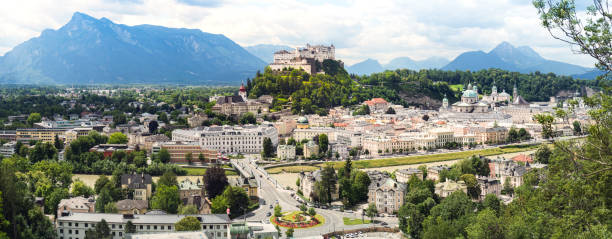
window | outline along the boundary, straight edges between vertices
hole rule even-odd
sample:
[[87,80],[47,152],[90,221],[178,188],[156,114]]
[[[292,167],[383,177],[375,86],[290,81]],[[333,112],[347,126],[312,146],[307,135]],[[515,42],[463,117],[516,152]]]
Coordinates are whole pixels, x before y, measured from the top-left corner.
[[115,232],[112,232],[113,238],[115,236]]
[[119,232],[119,236],[122,236],[122,232]]
[[63,226],[63,222],[60,222],[59,225],[62,226]]
[[168,230],[172,230],[172,226],[168,226]]
[[119,228],[120,229],[124,228],[123,227],[120,223]]
[[115,224],[112,224],[111,228],[112,226],[112,229],[115,229]]
[[142,230],[143,229],[143,225],[140,225],[140,229]]
[[164,230],[164,226],[162,224],[161,229],[162,230]]
[[150,230],[150,225],[147,225],[147,230]]
[[69,230],[68,233],[71,234],[72,234],[72,230]]
[[60,229],[60,233],[64,234],[63,233],[63,229]]
[[77,223],[75,223],[75,227],[78,227],[80,225]]
[[77,234],[79,234],[79,230],[75,230],[75,234],[79,235]]
[[86,229],[88,227],[88,223],[85,223],[84,227],[85,226]]
[[70,221],[68,225],[71,226],[72,226],[72,223]]
[[227,225],[223,225],[225,226],[222,228],[227,229]]
[[157,230],[157,225],[155,225],[154,228],[154,230]]

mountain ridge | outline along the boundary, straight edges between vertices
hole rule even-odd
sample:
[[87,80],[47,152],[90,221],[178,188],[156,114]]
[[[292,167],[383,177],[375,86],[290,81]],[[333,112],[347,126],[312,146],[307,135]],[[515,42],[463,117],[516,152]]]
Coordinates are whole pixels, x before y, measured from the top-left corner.
[[66,24],[56,30],[48,29],[41,32],[40,36],[32,38],[20,44],[0,58],[0,83],[69,84],[116,84],[139,83],[178,84],[237,84],[265,67],[265,63],[222,34],[214,34],[203,32],[199,29],[173,28],[151,25],[141,25],[129,26],[115,23],[106,18],[97,19],[77,11]]

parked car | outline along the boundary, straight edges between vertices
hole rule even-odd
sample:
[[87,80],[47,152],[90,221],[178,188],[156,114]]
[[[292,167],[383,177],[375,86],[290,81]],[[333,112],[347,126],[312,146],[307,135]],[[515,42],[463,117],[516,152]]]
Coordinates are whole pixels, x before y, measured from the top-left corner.
[[273,209],[273,205],[271,203],[269,207],[271,209]]
[[272,215],[271,212],[267,212],[266,216],[269,217]]

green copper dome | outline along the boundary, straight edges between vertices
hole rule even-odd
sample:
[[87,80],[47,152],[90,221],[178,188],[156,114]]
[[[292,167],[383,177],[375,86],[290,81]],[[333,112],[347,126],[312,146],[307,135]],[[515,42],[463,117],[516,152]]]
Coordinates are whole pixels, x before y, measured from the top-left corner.
[[307,118],[303,116],[302,116],[297,119],[297,123],[302,124],[307,124],[309,123]]
[[464,90],[462,97],[474,98],[478,97],[476,91],[472,90],[466,90],[465,92]]

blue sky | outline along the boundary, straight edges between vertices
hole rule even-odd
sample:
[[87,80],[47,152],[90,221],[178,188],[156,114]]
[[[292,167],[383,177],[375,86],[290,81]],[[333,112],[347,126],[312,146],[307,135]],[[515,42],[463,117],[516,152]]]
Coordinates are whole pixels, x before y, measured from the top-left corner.
[[[573,53],[568,45],[552,38],[539,23],[536,11],[528,0],[507,1],[503,0],[362,0],[261,0],[125,0],[22,0],[5,2],[0,10],[0,56],[20,43],[38,35],[46,28],[56,29],[68,22],[74,12],[79,11],[98,18],[105,17],[115,22],[129,25],[150,24],[173,27],[196,28],[206,32],[224,34],[242,46],[258,44],[280,44],[292,46],[301,46],[307,43],[318,44],[334,44],[337,48],[337,57],[350,65],[371,57],[385,64],[393,58],[407,56],[418,60],[436,56],[452,59],[462,52],[474,50],[488,51],[501,42],[507,41],[516,46],[529,45],[545,58],[592,67],[594,62],[590,57]],[[589,0],[581,0],[579,5],[584,6]]]

